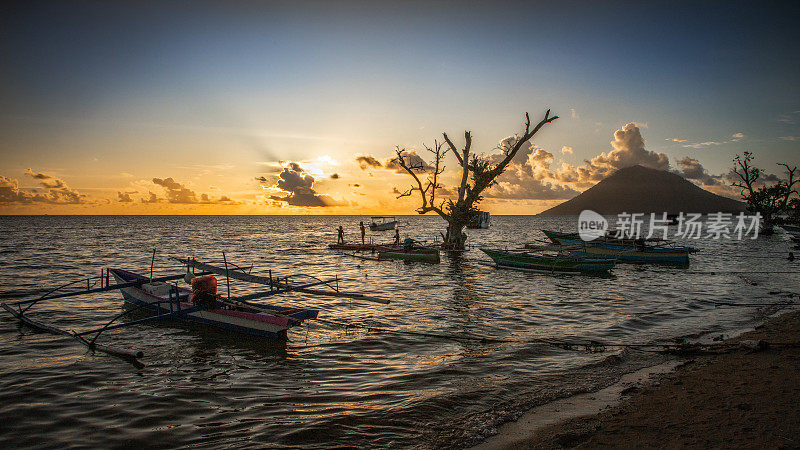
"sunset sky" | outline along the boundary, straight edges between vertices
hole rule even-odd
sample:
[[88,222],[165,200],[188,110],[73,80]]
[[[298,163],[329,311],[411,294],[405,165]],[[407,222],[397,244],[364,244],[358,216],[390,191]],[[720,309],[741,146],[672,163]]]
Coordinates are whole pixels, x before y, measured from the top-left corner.
[[[533,214],[573,196],[616,169],[637,163],[680,173],[711,191],[733,196],[725,178],[735,153],[755,151],[758,165],[779,174],[778,162],[800,163],[800,31],[797,7],[723,2],[492,2],[405,2],[23,2],[3,9],[0,21],[0,213],[137,214],[412,214],[417,199],[396,200],[393,191],[408,189],[411,179],[387,166],[396,145],[421,154],[445,131],[461,145],[465,129],[473,132],[475,150],[491,154],[503,139],[522,131],[525,111],[537,122],[548,108],[561,117],[536,136],[496,187],[487,193],[483,208],[497,214]],[[456,160],[449,156],[447,169],[456,169]]]

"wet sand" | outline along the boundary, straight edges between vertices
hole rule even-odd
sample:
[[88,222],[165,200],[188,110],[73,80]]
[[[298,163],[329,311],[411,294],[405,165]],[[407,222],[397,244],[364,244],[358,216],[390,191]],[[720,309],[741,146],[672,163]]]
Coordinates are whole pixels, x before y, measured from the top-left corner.
[[[771,319],[754,330],[724,342],[742,345],[727,353],[686,358],[674,372],[658,374],[638,373],[605,390],[537,408],[527,413],[516,422],[501,427],[500,432],[479,446],[485,448],[590,448],[605,447],[648,448],[707,447],[762,448],[800,448],[800,312],[792,312]],[[789,343],[793,345],[753,349],[749,347],[755,340],[771,343]],[[608,400],[615,393],[623,395],[620,402]]]

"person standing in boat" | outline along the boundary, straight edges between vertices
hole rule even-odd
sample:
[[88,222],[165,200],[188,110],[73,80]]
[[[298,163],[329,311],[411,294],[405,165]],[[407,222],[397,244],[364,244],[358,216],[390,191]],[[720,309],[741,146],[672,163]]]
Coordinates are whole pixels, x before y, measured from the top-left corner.
[[364,223],[362,220],[360,223],[361,238],[362,240],[362,245],[365,245],[365,228]]
[[337,243],[340,244],[344,244],[344,231],[342,226],[340,225],[338,229],[338,234]]
[[400,244],[400,240],[399,229],[396,228],[395,231],[394,242],[394,246],[399,246]]

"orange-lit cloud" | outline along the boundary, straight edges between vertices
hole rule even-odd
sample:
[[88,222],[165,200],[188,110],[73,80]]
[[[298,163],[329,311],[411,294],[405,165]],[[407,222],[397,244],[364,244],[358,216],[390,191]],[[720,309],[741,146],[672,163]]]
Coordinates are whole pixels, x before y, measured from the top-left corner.
[[130,203],[134,201],[131,197],[131,194],[134,194],[138,191],[126,192],[121,192],[117,191],[118,197],[118,202],[123,203]]
[[75,190],[70,188],[64,181],[59,178],[42,173],[34,173],[29,167],[24,174],[38,181],[43,188],[43,192],[34,189],[30,193],[19,188],[18,180],[3,176],[0,176],[0,203],[36,203],[59,204],[82,204],[86,203],[86,196]]

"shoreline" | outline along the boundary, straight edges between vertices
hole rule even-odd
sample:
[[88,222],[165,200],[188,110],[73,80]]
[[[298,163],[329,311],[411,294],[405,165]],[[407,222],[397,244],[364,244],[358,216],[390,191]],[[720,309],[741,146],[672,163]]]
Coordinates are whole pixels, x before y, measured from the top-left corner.
[[[576,395],[538,406],[526,412],[516,421],[503,424],[496,434],[476,445],[472,449],[605,447],[766,446],[775,448],[800,446],[800,424],[796,406],[800,402],[800,311],[795,310],[767,318],[761,325],[723,341],[741,347],[725,353],[696,355],[689,358],[681,358],[627,374],[615,383],[599,391]],[[759,348],[757,341],[794,344],[786,347]]]

